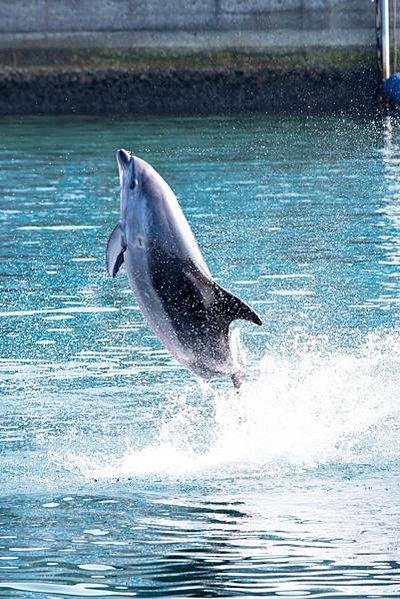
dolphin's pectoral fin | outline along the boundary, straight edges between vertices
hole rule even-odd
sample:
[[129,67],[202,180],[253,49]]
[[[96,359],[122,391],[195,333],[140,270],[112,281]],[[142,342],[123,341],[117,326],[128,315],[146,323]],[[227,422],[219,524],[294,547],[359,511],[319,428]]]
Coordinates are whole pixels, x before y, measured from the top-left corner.
[[121,228],[119,224],[117,224],[110,236],[108,241],[106,253],[106,259],[107,269],[110,276],[115,277],[118,272],[120,267],[124,260],[124,253],[126,249],[126,245]]
[[258,325],[262,325],[262,320],[254,310],[247,304],[240,299],[218,285],[216,285],[216,299],[218,308],[218,312],[222,315],[226,315],[229,324],[234,320],[239,319],[246,320]]

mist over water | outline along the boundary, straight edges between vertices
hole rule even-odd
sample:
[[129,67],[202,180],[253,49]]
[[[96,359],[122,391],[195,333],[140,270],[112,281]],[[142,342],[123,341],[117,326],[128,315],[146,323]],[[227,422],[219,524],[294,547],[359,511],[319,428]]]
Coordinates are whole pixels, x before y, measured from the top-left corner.
[[[0,251],[1,255],[0,332],[0,596],[42,597],[75,596],[258,596],[375,597],[400,595],[397,504],[400,480],[400,334],[399,325],[400,203],[400,128],[395,118],[370,123],[347,119],[232,118],[131,120],[39,118],[6,121],[0,146]],[[125,146],[154,165],[175,190],[216,280],[254,306],[266,323],[261,328],[238,322],[248,361],[248,377],[239,396],[232,390],[230,380],[201,383],[175,363],[143,321],[122,271],[113,282],[105,273],[104,254],[107,238],[118,217],[118,177],[113,152]]]

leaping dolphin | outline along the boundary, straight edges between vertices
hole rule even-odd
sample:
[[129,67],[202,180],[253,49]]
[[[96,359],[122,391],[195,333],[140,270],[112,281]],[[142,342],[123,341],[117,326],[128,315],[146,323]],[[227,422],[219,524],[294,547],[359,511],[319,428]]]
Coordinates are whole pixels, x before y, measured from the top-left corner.
[[244,319],[261,326],[262,320],[249,306],[216,283],[212,277],[193,234],[173,192],[167,183],[148,163],[121,148],[116,154],[119,170],[121,196],[119,221],[109,238],[106,252],[107,270],[114,278],[124,261],[126,265],[130,286],[145,317],[157,336],[180,363],[200,377],[207,378],[223,375],[230,375],[237,390],[245,377],[244,362],[238,330],[229,331],[229,325],[236,319]]

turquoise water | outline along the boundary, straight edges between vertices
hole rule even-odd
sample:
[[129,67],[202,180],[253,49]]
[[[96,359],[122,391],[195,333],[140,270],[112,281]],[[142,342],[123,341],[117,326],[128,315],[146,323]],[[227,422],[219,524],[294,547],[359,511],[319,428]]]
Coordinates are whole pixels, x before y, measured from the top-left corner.
[[[400,376],[400,124],[390,117],[374,122],[335,118],[137,118],[117,120],[79,117],[3,119],[0,141],[0,332],[0,597],[175,596],[400,597]],[[265,322],[262,328],[239,322],[248,359],[248,379],[240,399],[232,393],[229,380],[203,386],[171,359],[145,324],[128,287],[124,268],[114,281],[105,272],[105,245],[118,216],[118,174],[113,152],[123,146],[154,165],[175,190],[216,280],[254,306]]]

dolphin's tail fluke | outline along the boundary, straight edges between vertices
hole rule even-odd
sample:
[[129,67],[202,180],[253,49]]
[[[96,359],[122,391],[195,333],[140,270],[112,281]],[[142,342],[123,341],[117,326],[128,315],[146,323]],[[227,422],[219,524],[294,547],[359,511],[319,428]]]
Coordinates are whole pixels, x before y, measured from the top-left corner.
[[243,371],[239,371],[231,376],[235,392],[238,393],[240,392],[240,388],[245,378],[245,372]]
[[233,359],[235,368],[235,372],[231,376],[235,390],[238,392],[244,380],[246,375],[245,364],[245,356],[242,347],[240,339],[240,330],[236,328],[230,331],[230,346],[231,352]]

